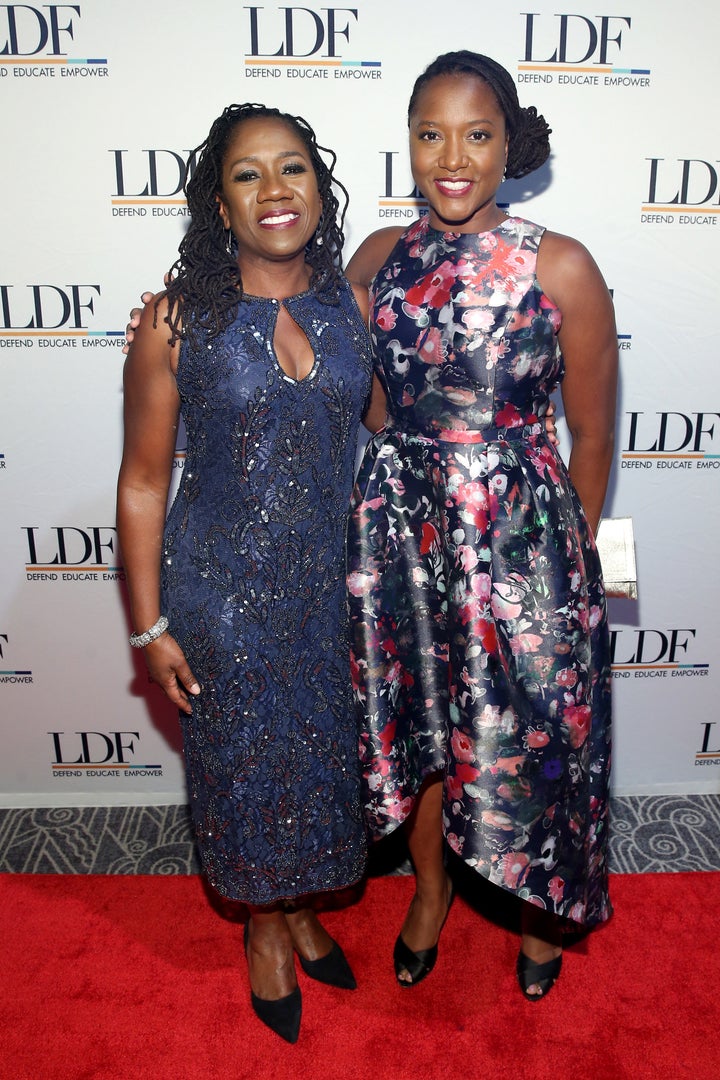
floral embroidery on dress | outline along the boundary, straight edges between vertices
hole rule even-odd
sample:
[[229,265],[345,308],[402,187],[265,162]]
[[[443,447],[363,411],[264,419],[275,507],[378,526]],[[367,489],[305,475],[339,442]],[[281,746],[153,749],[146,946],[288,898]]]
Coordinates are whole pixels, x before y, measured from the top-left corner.
[[344,284],[338,305],[326,305],[310,291],[282,302],[311,342],[316,362],[309,376],[297,382],[283,374],[272,347],[278,302],[245,296],[232,326],[205,348],[183,343],[177,377],[189,447],[180,488],[166,523],[162,568],[163,608],[202,688],[188,718],[181,713],[188,789],[198,844],[208,879],[221,894],[255,905],[348,886],[364,874],[366,846],[360,806],[356,730],[349,676],[345,570],[345,534],[360,418],[371,388],[370,341],[348,283]]

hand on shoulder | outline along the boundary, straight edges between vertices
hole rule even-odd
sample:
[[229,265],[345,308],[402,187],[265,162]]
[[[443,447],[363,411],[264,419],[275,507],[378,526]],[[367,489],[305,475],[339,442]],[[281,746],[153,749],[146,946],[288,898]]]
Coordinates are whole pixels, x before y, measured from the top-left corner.
[[170,345],[171,330],[166,320],[169,309],[167,293],[163,291],[153,295],[143,294],[149,298],[141,312],[139,321],[129,345],[125,363],[125,372],[126,378],[145,373],[145,378],[149,370],[158,367],[162,370],[168,370],[174,375],[176,369],[179,352],[179,339]]
[[[126,326],[125,335],[125,344],[122,351],[127,354],[135,336],[135,331],[139,325],[143,312],[143,308],[133,307],[130,312],[129,321]],[[152,305],[160,294],[154,294],[150,291],[144,291],[141,295],[141,300],[146,309],[148,305]]]
[[163,290],[155,294],[144,293],[145,300],[143,309],[139,310],[139,318],[135,330],[134,339],[136,343],[139,337],[151,334],[160,335],[164,338],[169,338],[170,332],[166,319],[169,313],[169,305],[167,292]]

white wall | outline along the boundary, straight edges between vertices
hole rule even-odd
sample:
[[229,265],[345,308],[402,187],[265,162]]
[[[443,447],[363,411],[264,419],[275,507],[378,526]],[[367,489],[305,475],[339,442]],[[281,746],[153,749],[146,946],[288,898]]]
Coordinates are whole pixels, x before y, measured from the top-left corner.
[[593,252],[614,292],[622,351],[617,455],[607,513],[634,515],[640,580],[640,603],[610,602],[616,641],[616,793],[717,791],[720,780],[720,723],[716,701],[720,431],[716,325],[720,202],[715,63],[720,21],[716,7],[699,1],[627,0],[621,5],[457,1],[446,9],[428,0],[356,0],[353,8],[317,4],[245,6],[225,0],[180,4],[163,0],[81,0],[76,4],[0,5],[0,237],[0,702],[3,730],[0,805],[170,803],[185,800],[174,711],[147,684],[141,657],[130,653],[114,524],[114,489],[121,448],[121,330],[141,288],[160,288],[184,228],[178,161],[203,139],[213,118],[230,102],[260,101],[305,115],[339,156],[338,174],[351,191],[348,255],[369,230],[413,218],[404,111],[414,76],[439,52],[467,46],[497,58],[519,78],[521,103],[537,105],[553,127],[551,162],[541,172],[504,190],[512,211],[581,238]]

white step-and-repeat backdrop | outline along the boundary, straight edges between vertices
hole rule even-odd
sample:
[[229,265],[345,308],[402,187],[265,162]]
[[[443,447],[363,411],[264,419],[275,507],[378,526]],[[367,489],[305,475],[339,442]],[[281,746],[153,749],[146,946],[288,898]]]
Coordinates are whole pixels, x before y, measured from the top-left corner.
[[640,602],[612,601],[616,730],[616,793],[712,792],[720,790],[719,682],[720,386],[717,326],[720,249],[720,132],[716,118],[719,8],[705,0],[625,0],[618,4],[459,0],[445,6],[426,0],[354,0],[354,6],[234,3],[229,0],[81,0],[74,4],[0,4],[0,238],[0,707],[2,711],[0,803],[5,806],[172,803],[185,801],[176,716],[146,678],[141,657],[130,651],[113,501],[121,447],[122,333],[128,311],[143,288],[159,289],[188,219],[179,185],[183,161],[225,105],[250,99],[302,114],[339,156],[338,174],[351,192],[347,252],[378,226],[409,222],[416,212],[406,153],[406,104],[414,77],[439,52],[467,47],[498,58],[517,78],[522,104],[536,104],[553,128],[551,161],[540,173],[502,189],[510,210],[582,239],[593,252],[614,294],[621,352],[617,453],[607,513],[635,518]]

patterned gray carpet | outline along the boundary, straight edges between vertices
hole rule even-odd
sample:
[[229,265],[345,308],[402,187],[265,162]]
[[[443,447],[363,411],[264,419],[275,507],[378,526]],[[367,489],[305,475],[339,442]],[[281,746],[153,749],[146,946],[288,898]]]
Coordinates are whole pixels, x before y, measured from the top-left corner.
[[[0,872],[86,874],[198,874],[200,867],[193,841],[188,806],[163,806],[159,807],[105,807],[0,809]],[[720,795],[618,797],[612,801],[611,870],[616,873],[634,873],[720,870]],[[403,873],[409,870],[400,834],[373,848],[370,873]]]

